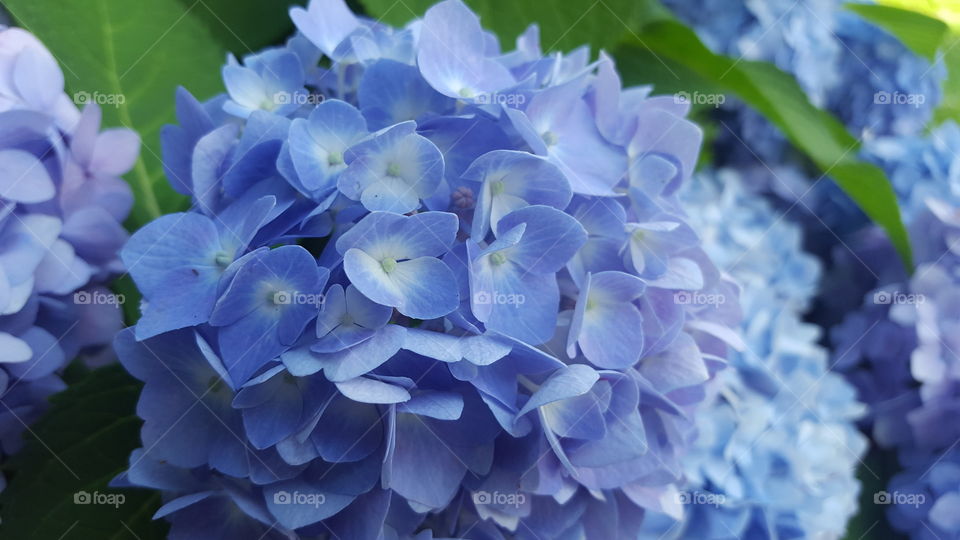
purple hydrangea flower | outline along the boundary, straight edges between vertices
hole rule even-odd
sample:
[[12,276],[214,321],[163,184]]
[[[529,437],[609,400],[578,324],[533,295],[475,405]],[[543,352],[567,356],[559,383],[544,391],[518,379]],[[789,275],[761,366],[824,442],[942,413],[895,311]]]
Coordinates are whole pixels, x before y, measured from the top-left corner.
[[100,130],[101,112],[94,103],[79,111],[63,91],[64,77],[52,56],[36,38],[20,28],[0,29],[0,348],[3,352],[0,368],[0,457],[16,451],[22,445],[22,432],[46,409],[48,396],[65,388],[59,374],[66,364],[82,354],[92,361],[109,361],[109,349],[105,347],[122,326],[121,297],[104,288],[104,283],[123,269],[117,253],[128,237],[121,225],[132,205],[132,194],[120,176],[132,168],[139,151],[139,137],[129,129]]
[[[681,459],[695,435],[692,416],[705,397],[705,385],[722,366],[738,315],[736,289],[713,267],[676,194],[693,170],[702,136],[681,105],[622,87],[609,57],[590,65],[585,52],[541,57],[535,26],[506,54],[461,0],[445,0],[402,31],[351,14],[341,0],[315,0],[290,12],[301,35],[224,68],[226,95],[201,104],[182,90],[177,95],[179,125],[162,133],[169,181],[195,201],[191,211],[162,217],[133,234],[122,255],[145,298],[140,322],[115,340],[122,363],[145,384],[139,405],[143,445],[118,483],[162,490],[167,503],[157,516],[171,520],[173,538],[235,537],[240,523],[264,537],[413,538],[581,537],[595,539],[635,537],[646,510],[682,512],[670,499],[683,473]],[[676,294],[724,294],[725,307],[677,302]]]

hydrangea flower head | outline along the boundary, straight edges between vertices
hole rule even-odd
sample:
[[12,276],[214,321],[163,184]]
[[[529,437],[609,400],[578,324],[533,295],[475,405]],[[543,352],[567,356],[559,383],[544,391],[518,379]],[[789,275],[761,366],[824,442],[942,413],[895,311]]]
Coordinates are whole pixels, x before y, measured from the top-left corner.
[[[859,139],[890,136],[913,136],[921,134],[942,98],[941,87],[947,73],[941,61],[931,63],[913,53],[894,36],[845,8],[840,0],[713,1],[667,0],[667,4],[679,18],[689,24],[711,50],[742,60],[758,60],[770,62],[793,76],[812,103],[833,113]],[[760,114],[738,103],[730,102],[728,115],[723,120],[726,127],[719,137],[723,165],[738,166],[758,159],[773,164],[788,156],[788,143],[782,134]],[[796,198],[803,190],[789,198]]]
[[[894,137],[874,139],[866,148],[890,174],[904,213],[905,222],[912,239],[917,266],[911,277],[899,272],[875,272],[874,286],[862,296],[862,305],[833,330],[838,368],[855,384],[862,399],[871,403],[870,423],[878,445],[897,451],[904,470],[892,480],[886,491],[911,498],[895,498],[887,515],[892,526],[914,538],[958,538],[954,517],[956,493],[960,486],[955,475],[955,443],[960,437],[955,421],[960,405],[960,358],[956,355],[957,301],[960,290],[957,270],[960,266],[958,209],[960,204],[953,173],[957,143],[956,124],[947,122],[922,137]],[[866,245],[853,244],[859,253],[872,248],[876,241],[868,236]]]
[[854,425],[865,409],[855,400],[854,389],[839,375],[829,371],[827,351],[818,344],[820,329],[801,320],[812,297],[820,274],[819,261],[802,250],[802,229],[778,216],[767,201],[744,187],[741,173],[728,169],[699,174],[685,195],[699,230],[708,238],[707,248],[742,287],[744,348],[730,354],[731,367],[713,379],[707,407],[697,414],[700,435],[693,450],[684,460],[688,481],[677,496],[690,510],[683,520],[658,516],[647,523],[650,538],[812,538],[841,536],[856,509],[859,483],[854,474],[868,443]]
[[23,431],[47,406],[47,397],[65,387],[59,376],[61,369],[81,353],[110,358],[105,347],[122,325],[119,295],[114,295],[102,285],[123,268],[117,253],[128,237],[121,225],[132,205],[132,194],[120,176],[132,167],[138,155],[139,137],[127,129],[100,130],[101,113],[94,103],[79,111],[63,90],[64,78],[54,58],[34,36],[20,28],[0,28],[0,351],[0,399],[4,406],[0,428],[0,457],[19,449]]
[[[683,513],[671,497],[683,472],[681,458],[693,438],[692,414],[705,396],[705,385],[721,367],[738,317],[736,289],[712,265],[676,196],[696,162],[702,133],[684,117],[687,109],[621,86],[612,61],[605,55],[591,65],[584,54],[541,56],[535,26],[520,38],[515,51],[505,53],[460,0],[445,0],[402,30],[354,16],[341,0],[315,0],[290,12],[299,32],[284,45],[229,62],[223,73],[227,94],[202,104],[182,89],[177,97],[179,124],[163,130],[165,165],[172,184],[195,202],[188,212],[162,217],[136,232],[121,254],[144,297],[141,322],[115,340],[123,364],[145,384],[137,411],[144,420],[143,445],[117,483],[162,490],[167,503],[156,516],[169,518],[175,538],[228,538],[237,535],[360,538],[636,537],[645,510]],[[725,309],[677,301],[677,294],[724,294]]]

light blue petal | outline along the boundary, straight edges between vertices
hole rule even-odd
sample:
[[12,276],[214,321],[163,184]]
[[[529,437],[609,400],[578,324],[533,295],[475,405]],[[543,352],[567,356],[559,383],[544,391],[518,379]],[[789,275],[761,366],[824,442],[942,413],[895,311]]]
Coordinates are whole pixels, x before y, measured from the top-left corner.
[[399,312],[410,317],[421,319],[432,319],[444,316],[457,308],[460,302],[457,282],[451,269],[441,260],[431,257],[423,257],[398,263],[394,271],[389,273],[389,278],[401,295],[402,301],[396,307]]
[[498,225],[498,234],[502,231],[507,231],[521,223],[527,224],[521,242],[509,251],[508,258],[530,272],[541,274],[558,272],[568,262],[587,239],[586,231],[573,217],[553,208],[539,205],[520,209],[504,217]]
[[[388,325],[375,333],[373,337],[351,348],[335,353],[312,353],[322,367],[328,380],[335,382],[342,382],[365,374],[375,369],[391,358],[400,350],[405,338],[405,328],[395,325]],[[289,362],[297,362],[306,369],[310,365],[309,360],[299,358],[291,358]]]
[[537,389],[517,415],[522,416],[535,409],[547,404],[588,393],[599,379],[599,375],[593,368],[580,364],[573,364],[557,370]]
[[644,337],[642,331],[643,319],[639,310],[633,303],[645,290],[644,282],[638,277],[621,272],[603,272],[588,276],[584,289],[579,295],[567,343],[568,353],[572,358],[576,356],[575,343],[579,346],[589,361],[598,367],[610,369],[624,369],[637,363],[642,352]]
[[408,401],[411,397],[408,391],[402,387],[374,379],[364,377],[363,376],[336,383],[338,390],[346,397],[356,402],[379,404],[390,404]]

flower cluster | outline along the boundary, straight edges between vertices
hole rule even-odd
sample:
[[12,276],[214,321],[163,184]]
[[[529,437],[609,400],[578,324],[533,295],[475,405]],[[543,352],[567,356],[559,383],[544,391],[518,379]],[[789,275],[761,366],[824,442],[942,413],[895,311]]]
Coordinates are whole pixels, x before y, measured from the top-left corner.
[[853,475],[867,442],[853,424],[864,408],[854,399],[854,390],[843,378],[829,371],[827,351],[818,345],[819,327],[802,322],[802,315],[815,291],[820,272],[818,261],[802,251],[802,234],[798,226],[780,218],[764,199],[744,188],[745,179],[734,170],[699,173],[684,199],[705,239],[706,250],[742,287],[744,347],[730,355],[731,369],[725,370],[712,382],[708,406],[697,414],[699,437],[692,453],[684,460],[688,481],[680,498],[690,511],[682,522],[660,519],[648,524],[659,538],[813,538],[842,536],[847,521],[856,510],[859,484]]
[[[960,143],[956,125],[948,122],[922,137],[881,138],[868,144],[867,150],[889,174],[900,200],[918,264],[912,277],[897,271],[883,271],[883,265],[868,263],[874,270],[876,287],[865,293],[861,309],[851,314],[832,332],[838,369],[845,372],[858,389],[860,397],[871,404],[870,422],[874,438],[880,446],[896,449],[906,470],[893,479],[884,496],[890,495],[888,515],[893,526],[915,538],[960,538],[960,528],[955,520],[960,479],[956,476],[956,446],[960,433],[956,420],[960,405],[960,344],[956,343],[960,315],[956,308],[960,293],[960,200],[954,170]],[[875,235],[866,235],[863,242],[851,244],[858,255],[890,245]],[[886,267],[896,260],[888,257]]]
[[739,317],[737,289],[717,271],[686,219],[677,194],[696,164],[702,132],[684,117],[688,107],[640,88],[623,88],[608,56],[589,64],[589,50],[542,56],[535,25],[518,38],[515,50],[506,53],[460,0],[442,1],[404,29],[353,16],[342,0],[316,0],[290,14],[300,33],[281,46],[229,62],[222,70],[227,93],[203,104],[182,90],[177,97],[179,124],[163,131],[164,166],[173,188],[192,197],[191,211],[162,217],[136,232],[121,254],[144,297],[139,324],[119,334],[114,345],[124,366],[145,384],[138,406],[144,443],[116,484],[161,489],[167,502],[157,515],[171,520],[173,538],[226,538],[293,535],[344,538],[431,538],[431,534],[469,538],[635,538],[645,509],[680,513],[672,498],[693,433],[692,413],[705,396],[705,385],[722,366]]
[[19,28],[0,29],[0,350],[4,351],[0,365],[0,457],[18,450],[23,430],[46,408],[47,397],[65,387],[58,372],[81,352],[108,353],[106,346],[123,324],[117,297],[101,285],[122,269],[117,253],[128,237],[121,225],[132,205],[132,194],[120,176],[132,167],[139,150],[139,137],[127,129],[100,130],[100,111],[94,104],[79,112],[64,92],[64,78],[54,58],[34,36]]
[[[941,62],[931,63],[909,51],[898,39],[843,7],[844,2],[833,0],[706,2],[687,0],[666,0],[678,17],[691,25],[708,47],[738,59],[767,61],[793,75],[812,103],[833,113],[859,138],[868,139],[877,136],[920,135],[942,97],[940,86],[947,73]],[[723,120],[731,133],[722,132],[717,142],[724,150],[722,163],[733,166],[758,159],[777,164],[786,156],[787,142],[780,132],[758,113],[739,104],[731,104],[733,118]]]

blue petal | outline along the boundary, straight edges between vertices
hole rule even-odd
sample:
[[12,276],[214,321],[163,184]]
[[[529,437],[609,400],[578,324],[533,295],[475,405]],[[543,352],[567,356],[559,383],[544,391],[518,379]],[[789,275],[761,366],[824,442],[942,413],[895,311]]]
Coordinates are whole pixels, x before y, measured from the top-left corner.
[[514,210],[530,205],[545,205],[561,210],[566,208],[572,197],[571,187],[562,172],[554,165],[544,159],[525,152],[505,150],[494,150],[475,160],[464,174],[463,178],[482,183],[477,199],[472,234],[475,241],[482,241],[490,227],[496,229],[500,219]]
[[[324,353],[314,352],[311,358],[316,361],[317,367],[322,367],[328,379],[335,382],[345,381],[367,373],[377,368],[396,354],[400,349],[404,340],[405,328],[395,325],[388,325],[375,333],[371,338],[364,341],[355,346],[336,353]],[[295,365],[291,369],[297,372],[309,372],[314,366],[310,359],[301,357],[291,357],[289,361]]]
[[355,402],[345,397],[335,397],[325,410],[321,419],[311,437],[320,455],[325,461],[333,463],[356,462],[372,454],[382,444],[383,430],[380,424],[380,413],[375,405]]
[[292,7],[289,13],[292,20],[300,32],[329,57],[343,40],[361,24],[343,0],[311,0],[306,10],[298,6]]
[[[384,486],[392,489],[405,498],[428,507],[439,509],[446,507],[454,497],[466,472],[466,467],[462,461],[426,424],[424,420],[415,415],[399,413],[396,417],[396,440],[390,456],[389,473],[384,482]],[[430,467],[424,467],[423,463],[429,463]]]
[[10,201],[25,203],[37,203],[48,200],[55,195],[55,186],[45,166],[31,153],[16,149],[2,149],[0,153],[0,197]]
[[498,236],[522,223],[527,224],[522,239],[507,255],[508,259],[518,264],[529,272],[541,274],[558,272],[568,262],[587,239],[586,231],[574,218],[554,208],[539,205],[527,207],[513,212],[503,218],[497,228]]
[[336,383],[338,390],[346,397],[357,402],[377,404],[388,404],[404,402],[410,400],[410,393],[402,387],[374,379],[364,377],[363,376]]
[[588,393],[599,379],[599,375],[593,368],[580,364],[573,364],[557,370],[538,388],[517,415],[522,416],[535,409],[554,402]]
[[443,177],[444,171],[443,156],[433,143],[412,131],[412,122],[395,125],[352,147],[347,155],[348,166],[340,175],[337,184],[341,192],[352,200],[360,200],[369,211],[387,211],[399,213],[411,212],[420,206],[419,201],[430,197],[437,189]]
[[366,68],[358,89],[357,97],[360,107],[373,130],[381,129],[404,121],[417,120],[427,114],[441,114],[452,109],[453,100],[438,93],[425,82],[416,67],[387,59],[382,59]]
[[441,256],[454,244],[458,227],[458,220],[455,214],[443,212],[422,212],[409,217],[387,212],[373,212],[365,217],[337,240],[336,247],[342,256],[351,248],[359,248],[379,261],[388,257],[395,260],[412,259],[425,256]]
[[644,337],[641,330],[643,321],[640,311],[633,303],[645,290],[644,282],[635,276],[621,272],[602,272],[588,276],[584,287],[579,295],[567,343],[568,355],[572,358],[577,357],[575,344],[579,346],[589,361],[598,367],[610,369],[624,369],[634,365],[639,360],[643,345]]
[[421,24],[417,63],[425,79],[440,93],[458,99],[471,98],[505,88],[515,83],[513,77],[505,67],[486,57],[485,35],[475,14],[459,0],[445,0],[428,9]]

